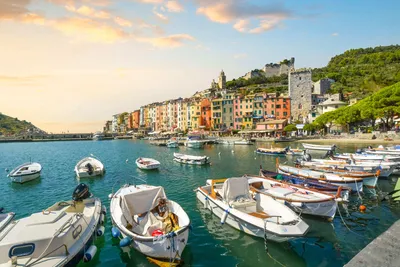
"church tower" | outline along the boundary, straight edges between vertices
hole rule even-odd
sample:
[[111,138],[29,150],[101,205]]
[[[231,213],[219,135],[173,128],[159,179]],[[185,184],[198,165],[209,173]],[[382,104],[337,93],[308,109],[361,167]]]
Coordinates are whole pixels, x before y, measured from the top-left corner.
[[222,70],[219,77],[218,85],[220,90],[225,90],[226,88],[226,77],[224,71]]

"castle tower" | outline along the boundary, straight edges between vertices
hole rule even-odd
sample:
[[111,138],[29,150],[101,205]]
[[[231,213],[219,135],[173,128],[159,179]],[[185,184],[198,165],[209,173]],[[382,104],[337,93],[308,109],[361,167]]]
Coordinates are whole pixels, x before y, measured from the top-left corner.
[[310,69],[300,69],[296,71],[293,70],[289,72],[289,96],[291,99],[291,116],[292,122],[298,120],[305,123],[311,110],[312,102],[312,89],[313,85],[312,80],[312,74]]
[[226,77],[224,71],[222,70],[219,77],[218,85],[220,90],[225,90],[226,88]]

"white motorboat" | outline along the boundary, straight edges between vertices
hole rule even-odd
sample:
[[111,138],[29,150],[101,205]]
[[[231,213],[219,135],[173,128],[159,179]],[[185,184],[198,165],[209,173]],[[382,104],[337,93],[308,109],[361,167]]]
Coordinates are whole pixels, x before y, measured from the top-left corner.
[[331,221],[334,217],[336,212],[337,206],[336,197],[340,198],[341,189],[338,190],[337,196],[316,190],[293,184],[289,184],[278,180],[266,177],[246,176],[249,180],[248,181],[251,189],[259,193],[267,195],[284,204],[287,203],[297,212],[303,214],[307,214],[326,218]]
[[254,144],[250,141],[252,140],[245,139],[240,140],[234,141],[234,145],[252,145]]
[[312,150],[330,151],[334,151],[337,148],[335,144],[331,145],[322,145],[312,144],[302,143],[302,144],[305,149]]
[[218,141],[217,139],[217,144],[228,145],[234,145],[234,141],[230,140],[223,139],[219,139]]
[[171,139],[167,141],[166,146],[169,148],[175,148],[179,147],[179,144],[177,140],[171,140]]
[[200,140],[188,140],[184,143],[186,147],[191,148],[203,148],[205,144],[205,142]]
[[174,161],[181,163],[195,165],[202,165],[209,164],[210,162],[210,158],[206,156],[197,156],[182,154],[178,153],[174,153]]
[[34,162],[34,163],[30,162],[29,163],[25,163],[21,165],[20,165],[11,171],[8,175],[12,182],[19,183],[24,183],[35,179],[40,177],[42,166],[38,163]]
[[0,266],[41,266],[45,267],[56,266],[76,266],[81,260],[90,261],[95,255],[97,251],[97,247],[92,245],[95,235],[103,235],[105,229],[102,225],[104,221],[105,208],[101,206],[100,199],[92,197],[86,184],[80,184],[74,191],[73,196],[73,200],[57,202],[52,206],[44,210],[21,219],[10,222],[6,226],[0,233],[0,256]]
[[164,260],[170,262],[180,260],[181,255],[188,241],[190,219],[186,213],[179,204],[167,198],[162,186],[141,185],[126,185],[111,195],[110,211],[113,223],[112,236],[121,240],[119,244],[121,248],[133,248],[149,257]]
[[196,198],[201,201],[206,209],[210,209],[213,213],[221,219],[221,224],[225,223],[247,234],[262,238],[266,237],[269,240],[277,242],[283,242],[294,238],[304,236],[310,227],[293,211],[288,207],[267,195],[255,192],[253,199],[250,193],[248,179],[244,177],[234,178],[216,180],[211,180],[211,184],[196,188]]
[[0,234],[2,230],[11,222],[15,215],[15,213],[11,212],[7,213],[0,213]]
[[136,159],[136,164],[138,168],[145,170],[149,170],[158,169],[160,166],[160,162],[154,159],[150,158],[145,158],[139,157],[141,158]]
[[355,153],[356,154],[350,153],[344,153],[340,154],[336,154],[332,156],[335,159],[353,160],[362,161],[379,161],[398,162],[399,162],[400,165],[400,156],[392,155],[376,155],[364,153],[359,153],[361,154]]
[[99,140],[103,140],[105,136],[104,135],[104,134],[100,132],[96,132],[93,136],[92,139],[97,141]]
[[97,159],[92,157],[86,157],[81,160],[76,164],[75,168],[75,172],[78,178],[85,178],[99,176],[103,175],[105,171],[104,165]]
[[[337,185],[351,188],[353,192],[362,192],[363,188],[363,180],[368,181],[361,178],[350,178],[334,174],[326,173],[293,167],[279,164],[278,169],[278,173],[291,174],[297,176],[303,177],[304,178],[315,179],[319,181],[328,182]],[[376,185],[376,176],[374,181]]]

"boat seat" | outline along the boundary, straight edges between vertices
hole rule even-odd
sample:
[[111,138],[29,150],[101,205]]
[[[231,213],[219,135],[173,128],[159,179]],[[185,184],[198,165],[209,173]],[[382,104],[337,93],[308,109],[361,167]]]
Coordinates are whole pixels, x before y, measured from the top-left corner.
[[242,208],[244,208],[256,206],[256,201],[255,201],[251,199],[239,199],[238,201],[234,201],[230,203],[230,206],[237,209]]
[[262,211],[257,212],[247,213],[250,215],[258,218],[265,219],[271,217],[268,214]]

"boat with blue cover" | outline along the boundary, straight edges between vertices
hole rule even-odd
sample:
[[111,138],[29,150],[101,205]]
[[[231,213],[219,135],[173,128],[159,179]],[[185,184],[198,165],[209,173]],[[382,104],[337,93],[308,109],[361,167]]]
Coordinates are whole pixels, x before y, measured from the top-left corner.
[[[260,165],[260,173],[259,171],[260,176],[284,181],[292,184],[299,185],[316,190],[327,193],[333,194],[337,194],[340,186],[335,185],[327,182],[320,182],[313,179],[304,178],[293,175],[279,173],[263,169]],[[351,191],[351,188],[341,186],[340,196],[343,201],[348,201],[349,195]]]

